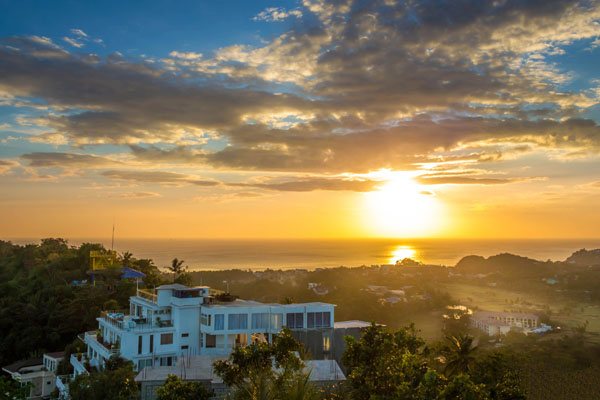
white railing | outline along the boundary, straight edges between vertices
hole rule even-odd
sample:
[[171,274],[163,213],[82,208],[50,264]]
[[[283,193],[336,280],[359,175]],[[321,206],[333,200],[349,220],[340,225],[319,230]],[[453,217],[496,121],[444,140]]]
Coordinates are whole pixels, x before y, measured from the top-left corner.
[[75,354],[71,354],[70,361],[70,362],[74,369],[76,375],[84,373],[89,375],[89,373],[85,367],[84,363],[85,363],[87,355],[86,353],[79,353]]

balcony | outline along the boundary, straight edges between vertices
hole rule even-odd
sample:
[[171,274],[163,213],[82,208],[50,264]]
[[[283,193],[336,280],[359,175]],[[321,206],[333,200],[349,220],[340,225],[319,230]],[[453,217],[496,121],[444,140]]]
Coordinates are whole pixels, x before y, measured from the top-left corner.
[[62,375],[56,377],[56,388],[58,389],[59,393],[59,399],[68,399],[69,397],[69,384],[74,378],[70,375]]
[[99,319],[114,327],[124,331],[138,331],[159,328],[166,328],[173,327],[173,320],[164,320],[157,316],[154,323],[146,318],[139,317],[131,315],[125,315],[125,313],[121,311],[102,311]]
[[103,338],[97,336],[96,332],[85,332],[85,343],[89,345],[105,359],[107,359],[114,355],[120,355],[120,349],[115,345],[103,340]]
[[78,353],[76,354],[71,354],[70,361],[70,362],[74,369],[74,373],[75,375],[84,374],[89,374],[89,373],[85,367],[85,363],[87,359],[87,354],[85,353]]
[[155,304],[157,304],[157,295],[152,291],[151,290],[137,289],[137,297],[139,297],[151,302]]

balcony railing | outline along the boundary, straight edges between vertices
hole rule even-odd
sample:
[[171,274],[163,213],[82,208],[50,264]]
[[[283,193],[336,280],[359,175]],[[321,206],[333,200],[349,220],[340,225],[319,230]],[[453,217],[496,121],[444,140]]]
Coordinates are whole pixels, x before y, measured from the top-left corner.
[[87,354],[85,353],[78,353],[74,354],[71,354],[70,361],[71,364],[74,368],[75,374],[83,374],[81,373],[89,374],[87,370],[84,365],[87,359]]
[[[157,327],[163,328],[164,327],[173,327],[173,321],[171,320],[162,319],[161,317],[157,316],[155,321],[151,321],[146,318],[139,317],[131,315],[126,315],[124,311],[101,311],[101,319],[107,323],[121,330],[142,330]],[[163,314],[171,314],[166,312]]]
[[56,377],[56,386],[59,391],[59,398],[68,398],[69,383],[74,379],[71,375],[62,375]]
[[86,342],[93,342],[97,343],[104,348],[107,353],[109,357],[116,354],[117,356],[120,352],[120,349],[117,344],[107,342],[101,337],[97,336],[96,332],[86,332],[85,334]]
[[137,296],[147,300],[154,303],[157,303],[157,296],[153,291],[141,289],[137,289]]

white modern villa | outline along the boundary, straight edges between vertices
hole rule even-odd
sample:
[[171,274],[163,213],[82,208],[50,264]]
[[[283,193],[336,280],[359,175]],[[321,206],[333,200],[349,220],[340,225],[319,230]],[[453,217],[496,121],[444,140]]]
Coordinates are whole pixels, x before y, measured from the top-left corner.
[[96,332],[86,332],[83,337],[87,347],[87,354],[73,355],[70,359],[76,374],[87,373],[83,363],[87,360],[93,366],[103,367],[108,358],[115,354],[134,362],[138,371],[151,366],[173,366],[179,357],[199,355],[227,355],[236,347],[262,341],[272,342],[273,338],[285,326],[295,331],[321,331],[320,344],[328,351],[334,324],[334,305],[319,302],[296,304],[269,304],[218,296],[208,286],[190,287],[178,284],[162,285],[153,291],[139,290],[130,299],[130,312],[105,312],[98,318],[99,328]]

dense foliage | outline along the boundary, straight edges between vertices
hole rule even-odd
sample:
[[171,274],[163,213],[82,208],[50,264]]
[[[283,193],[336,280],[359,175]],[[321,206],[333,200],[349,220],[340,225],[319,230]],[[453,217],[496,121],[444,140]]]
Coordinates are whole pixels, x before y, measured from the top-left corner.
[[316,389],[308,380],[308,374],[303,370],[304,365],[299,356],[301,345],[293,338],[289,329],[285,328],[280,334],[276,335],[272,344],[263,342],[244,347],[236,348],[231,354],[228,360],[215,361],[214,370],[226,385],[233,388],[234,398],[238,400],[265,399],[283,399],[287,398],[308,399],[316,395]]
[[132,362],[114,356],[107,361],[105,369],[102,371],[91,370],[90,374],[79,374],[73,381],[69,383],[69,393],[72,400],[103,400],[107,399],[120,400],[130,400],[137,397],[139,391],[138,386],[135,380],[136,373]]
[[206,388],[201,382],[185,382],[175,375],[170,374],[166,380],[164,385],[158,388],[156,392],[157,396],[157,400],[209,400],[213,398],[214,393]]
[[[470,338],[465,336],[452,337],[453,350],[448,356],[445,375],[428,366],[430,355],[424,341],[417,336],[413,326],[393,332],[383,327],[372,324],[363,334],[359,340],[347,336],[347,347],[342,359],[348,370],[348,383],[351,388],[351,397],[355,399],[496,399],[524,399],[526,395],[519,389],[519,383],[499,356],[486,358],[486,364],[473,365],[474,359],[470,354]],[[471,372],[479,369],[484,365],[493,373],[481,375]]]
[[121,256],[116,265],[102,277],[103,284],[94,286],[82,283],[91,279],[87,273],[90,268],[90,250],[104,250],[101,245],[86,243],[78,247],[70,247],[64,239],[43,239],[40,245],[19,246],[0,241],[0,349],[0,365],[5,365],[21,359],[33,356],[41,356],[42,352],[61,351],[76,338],[79,333],[97,328],[97,318],[105,305],[114,308],[128,308],[128,298],[135,293],[135,283],[120,279],[120,267],[124,264],[147,274],[146,284],[159,284],[162,280],[158,270],[150,260],[137,260],[129,256],[125,261]]

